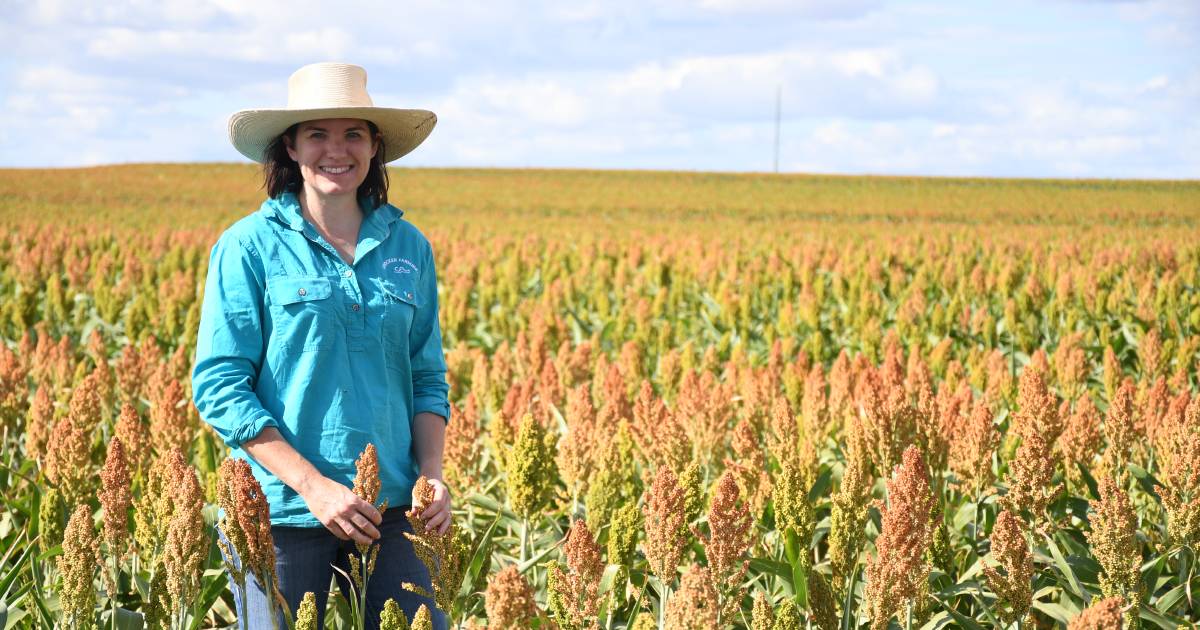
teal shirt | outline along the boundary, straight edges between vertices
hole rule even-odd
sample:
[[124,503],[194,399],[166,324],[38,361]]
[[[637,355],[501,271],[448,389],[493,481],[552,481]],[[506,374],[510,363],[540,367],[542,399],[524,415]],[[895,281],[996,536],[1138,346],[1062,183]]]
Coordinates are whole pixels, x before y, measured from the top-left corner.
[[240,446],[271,425],[325,476],[352,486],[356,458],[369,442],[375,445],[380,459],[381,497],[392,506],[407,505],[419,470],[413,451],[412,424],[415,414],[427,411],[449,419],[448,390],[438,317],[437,285],[432,250],[427,238],[401,217],[402,212],[387,203],[367,213],[361,226],[353,265],[346,265],[333,248],[304,218],[295,195],[286,193],[263,203],[260,209],[229,227],[211,251],[192,379],[194,402],[200,414],[232,450],[231,455],[249,461],[270,505],[273,525],[321,526],[301,497],[244,452]]

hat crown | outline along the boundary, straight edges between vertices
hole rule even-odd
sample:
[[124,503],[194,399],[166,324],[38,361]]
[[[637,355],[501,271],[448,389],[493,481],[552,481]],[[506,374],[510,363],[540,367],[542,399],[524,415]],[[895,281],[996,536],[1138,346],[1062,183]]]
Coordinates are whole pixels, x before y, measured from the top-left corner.
[[291,75],[288,82],[288,109],[312,109],[336,107],[372,107],[373,103],[366,90],[367,76],[364,68],[352,64],[324,62],[303,66]]

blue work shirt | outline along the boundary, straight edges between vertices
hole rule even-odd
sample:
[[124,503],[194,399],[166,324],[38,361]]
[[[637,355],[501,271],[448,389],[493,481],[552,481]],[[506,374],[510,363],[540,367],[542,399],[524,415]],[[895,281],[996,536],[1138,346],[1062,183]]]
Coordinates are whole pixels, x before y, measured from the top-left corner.
[[321,526],[297,493],[247,455],[240,446],[271,425],[324,475],[350,487],[355,474],[355,460],[369,442],[378,449],[382,498],[393,506],[409,504],[418,472],[411,432],[414,415],[426,411],[449,419],[448,390],[438,317],[437,284],[431,246],[425,237],[388,203],[367,212],[361,225],[353,265],[348,265],[304,217],[295,194],[286,193],[264,202],[259,210],[229,227],[211,251],[192,379],[194,402],[200,414],[232,449],[231,456],[248,459],[270,505],[272,525]]

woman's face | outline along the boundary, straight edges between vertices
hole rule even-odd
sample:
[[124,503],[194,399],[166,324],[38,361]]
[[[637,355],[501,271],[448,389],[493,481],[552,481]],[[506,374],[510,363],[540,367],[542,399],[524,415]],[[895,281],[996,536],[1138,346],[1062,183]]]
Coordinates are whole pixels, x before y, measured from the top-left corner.
[[289,156],[298,163],[306,187],[322,195],[356,194],[359,186],[365,179],[369,170],[370,163],[378,148],[366,121],[357,119],[323,119],[299,123],[294,142],[284,136]]

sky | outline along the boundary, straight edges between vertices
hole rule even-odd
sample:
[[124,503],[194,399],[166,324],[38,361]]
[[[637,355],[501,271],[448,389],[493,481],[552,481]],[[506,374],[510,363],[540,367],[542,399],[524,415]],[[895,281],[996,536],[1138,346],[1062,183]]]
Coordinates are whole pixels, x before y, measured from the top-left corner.
[[375,105],[436,111],[438,126],[425,143],[395,166],[522,167],[744,171],[775,171],[777,98],[780,105],[778,168],[780,172],[1011,177],[1200,178],[1200,3],[1195,0],[1093,1],[666,0],[427,2],[320,2],[312,0],[35,0],[0,4],[0,167],[78,166],[130,162],[245,161],[227,141],[226,120],[235,110],[285,106],[287,77],[306,62],[343,61],[364,66]]

